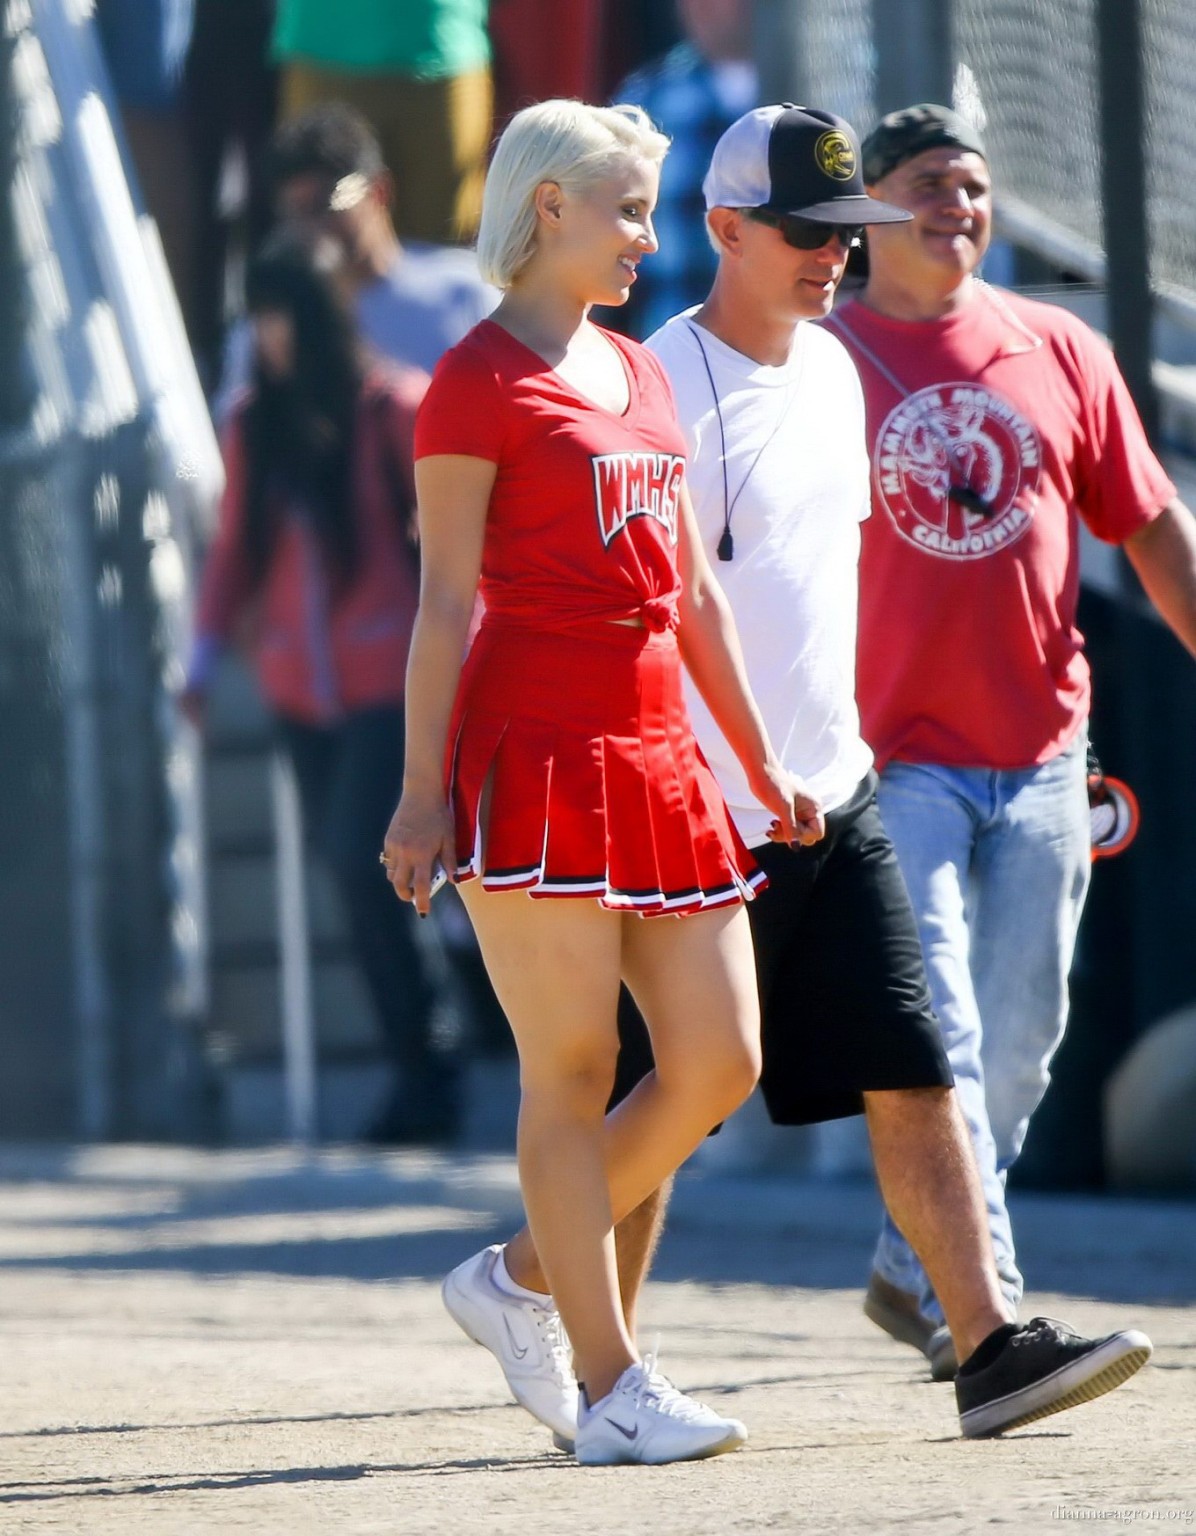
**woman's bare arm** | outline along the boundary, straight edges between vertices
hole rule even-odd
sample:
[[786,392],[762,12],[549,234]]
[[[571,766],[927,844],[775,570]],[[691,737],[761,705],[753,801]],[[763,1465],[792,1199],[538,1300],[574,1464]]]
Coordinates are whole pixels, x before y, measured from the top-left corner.
[[385,851],[392,883],[400,898],[414,901],[420,913],[427,913],[432,867],[438,859],[451,877],[456,864],[451,814],[445,800],[443,770],[447,736],[480,575],[484,529],[497,466],[491,461],[463,456],[438,455],[422,459],[415,465],[421,554],[420,601],[412,638],[406,681],[406,750],[402,797],[386,834]]

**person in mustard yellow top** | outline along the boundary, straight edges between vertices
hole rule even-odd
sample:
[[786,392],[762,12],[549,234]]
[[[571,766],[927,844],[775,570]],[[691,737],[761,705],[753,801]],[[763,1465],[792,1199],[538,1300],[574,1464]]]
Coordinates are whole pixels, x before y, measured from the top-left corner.
[[357,108],[375,127],[389,168],[404,191],[399,213],[399,235],[432,243],[471,242],[477,232],[486,155],[492,130],[492,89],[486,0],[279,0],[272,50],[282,66],[282,114],[287,119],[322,101],[342,100]]

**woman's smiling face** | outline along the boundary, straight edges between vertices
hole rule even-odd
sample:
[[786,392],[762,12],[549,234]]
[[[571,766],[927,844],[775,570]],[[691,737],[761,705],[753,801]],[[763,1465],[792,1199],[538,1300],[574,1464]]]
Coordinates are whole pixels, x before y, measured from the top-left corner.
[[649,161],[628,158],[609,175],[581,189],[569,190],[553,186],[557,196],[550,201],[549,217],[556,221],[549,231],[552,261],[564,282],[587,304],[617,305],[625,302],[636,278],[639,261],[659,249],[651,219],[659,189],[659,168]]

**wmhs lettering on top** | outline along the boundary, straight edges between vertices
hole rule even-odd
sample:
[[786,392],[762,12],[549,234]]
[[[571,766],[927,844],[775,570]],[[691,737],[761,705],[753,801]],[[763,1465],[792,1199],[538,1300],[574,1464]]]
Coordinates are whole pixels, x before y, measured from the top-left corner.
[[679,498],[685,470],[685,458],[674,454],[647,452],[620,452],[596,456],[592,459],[595,481],[596,507],[600,532],[604,546],[608,546],[633,517],[649,516],[664,528],[672,545],[677,544]]

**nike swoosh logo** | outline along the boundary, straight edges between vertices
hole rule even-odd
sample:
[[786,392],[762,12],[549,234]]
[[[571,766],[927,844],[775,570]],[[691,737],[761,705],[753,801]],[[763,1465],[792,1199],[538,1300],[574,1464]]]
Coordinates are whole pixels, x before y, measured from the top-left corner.
[[638,1424],[629,1430],[617,1421],[605,1416],[605,1421],[614,1428],[630,1442],[634,1442],[638,1436]]
[[528,1346],[520,1347],[514,1336],[508,1317],[504,1313],[503,1324],[511,1351],[517,1359],[521,1360],[525,1358],[528,1353]]

